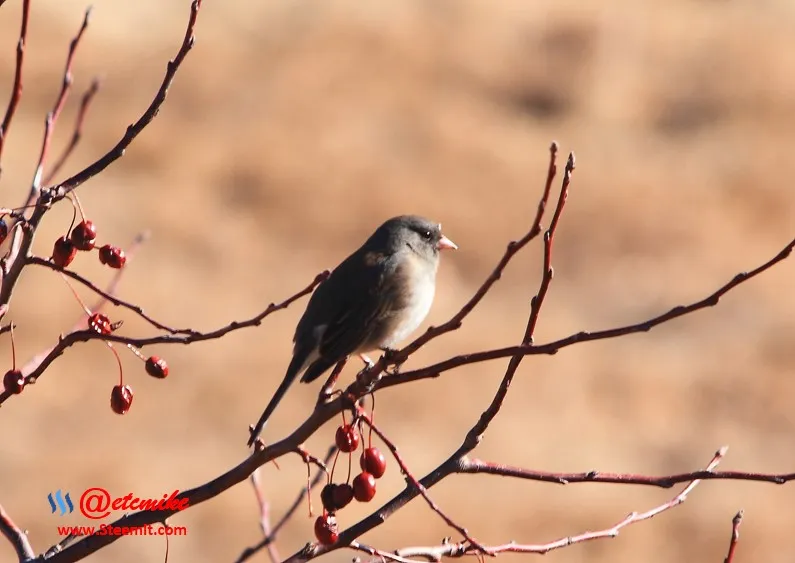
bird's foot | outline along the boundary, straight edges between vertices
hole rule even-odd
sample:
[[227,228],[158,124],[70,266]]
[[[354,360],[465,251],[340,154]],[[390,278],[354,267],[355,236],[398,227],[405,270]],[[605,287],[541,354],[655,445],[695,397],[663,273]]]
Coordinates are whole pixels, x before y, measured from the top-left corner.
[[334,389],[323,387],[318,396],[317,406],[318,405],[326,404],[338,396],[343,394],[343,390],[332,390]]
[[397,361],[398,350],[393,348],[384,347],[380,349],[383,353],[384,361],[392,367],[385,369],[385,372],[390,375],[395,375],[399,373],[403,361]]

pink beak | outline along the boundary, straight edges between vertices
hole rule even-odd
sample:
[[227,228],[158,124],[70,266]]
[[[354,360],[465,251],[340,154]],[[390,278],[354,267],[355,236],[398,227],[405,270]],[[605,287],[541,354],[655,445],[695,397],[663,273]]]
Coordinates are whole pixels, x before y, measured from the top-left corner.
[[452,241],[445,236],[443,234],[437,244],[437,248],[440,250],[444,250],[448,249],[455,250],[459,247]]

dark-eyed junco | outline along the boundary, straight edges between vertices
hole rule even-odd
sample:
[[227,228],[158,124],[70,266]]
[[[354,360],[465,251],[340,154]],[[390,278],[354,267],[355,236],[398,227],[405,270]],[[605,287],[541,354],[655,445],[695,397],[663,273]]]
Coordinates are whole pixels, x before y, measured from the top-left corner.
[[249,446],[256,440],[274,410],[298,375],[303,372],[301,382],[307,383],[316,379],[338,362],[352,354],[360,354],[379,349],[390,349],[416,329],[428,314],[434,297],[440,250],[458,248],[453,242],[442,234],[441,225],[417,216],[406,215],[389,219],[376,230],[363,245],[341,263],[314,292],[296,328],[293,355],[285,376],[251,434]]

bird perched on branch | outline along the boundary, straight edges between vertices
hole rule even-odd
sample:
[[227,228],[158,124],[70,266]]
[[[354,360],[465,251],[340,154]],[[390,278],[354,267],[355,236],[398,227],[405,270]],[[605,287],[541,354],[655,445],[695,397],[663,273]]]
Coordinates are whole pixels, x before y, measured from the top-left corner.
[[352,354],[362,354],[375,350],[390,350],[419,326],[428,314],[434,297],[436,276],[441,250],[458,248],[453,242],[442,234],[441,225],[418,216],[407,215],[390,218],[374,232],[361,247],[343,261],[314,292],[295,331],[293,356],[284,378],[251,433],[248,445],[252,445],[290,386],[302,372],[301,382],[312,382],[340,361]]

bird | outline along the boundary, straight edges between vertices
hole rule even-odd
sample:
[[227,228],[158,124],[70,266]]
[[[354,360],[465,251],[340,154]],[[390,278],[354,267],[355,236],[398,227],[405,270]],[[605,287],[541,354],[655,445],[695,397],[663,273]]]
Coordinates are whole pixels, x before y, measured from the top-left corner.
[[256,441],[273,412],[300,373],[302,383],[310,383],[322,375],[330,368],[353,354],[361,355],[376,350],[388,351],[419,327],[429,312],[435,295],[436,276],[441,251],[458,249],[457,245],[442,233],[441,224],[416,215],[401,215],[387,220],[355,251],[342,261],[314,291],[294,332],[292,357],[284,377],[251,433],[248,446]]

